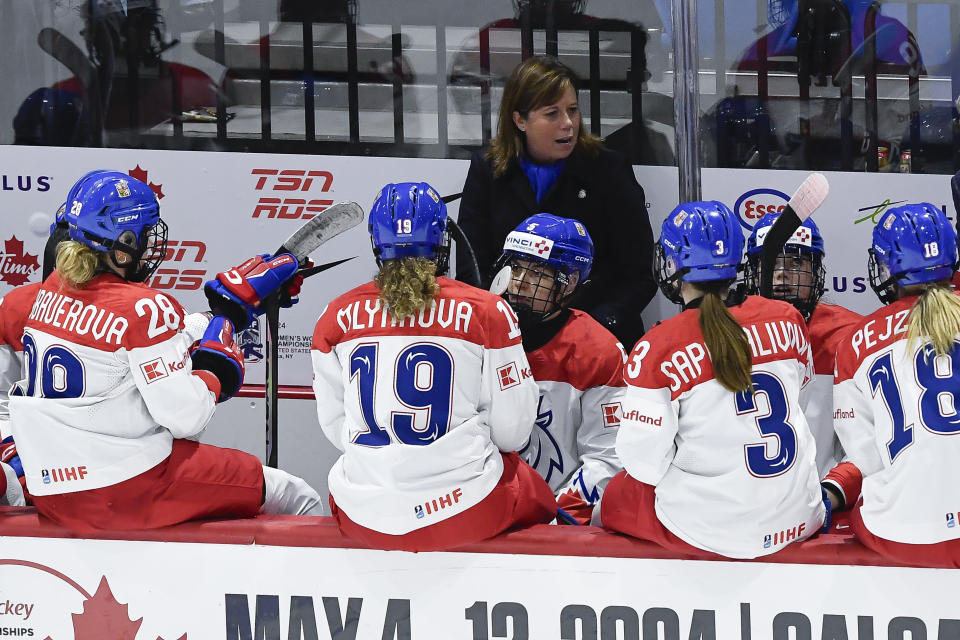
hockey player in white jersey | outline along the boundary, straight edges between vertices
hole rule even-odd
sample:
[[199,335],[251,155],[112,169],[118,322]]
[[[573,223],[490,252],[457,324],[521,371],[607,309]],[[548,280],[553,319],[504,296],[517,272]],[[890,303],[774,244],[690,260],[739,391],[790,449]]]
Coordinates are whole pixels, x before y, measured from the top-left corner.
[[664,222],[656,250],[658,279],[665,295],[685,308],[680,314],[655,326],[635,345],[625,367],[626,390],[616,448],[626,471],[610,481],[601,504],[602,526],[653,542],[681,553],[701,548],[727,557],[750,558],[771,554],[820,530],[825,517],[812,436],[800,410],[800,393],[812,374],[812,361],[802,316],[788,303],[749,295],[742,301],[729,298],[742,257],[744,239],[738,218],[720,201],[679,204]]
[[[243,362],[232,341],[233,323],[222,315],[214,315],[191,354],[195,336],[185,329],[184,311],[175,300],[142,284],[166,256],[166,224],[160,219],[158,201],[148,186],[120,172],[97,171],[85,175],[69,192],[65,216],[71,240],[58,246],[57,269],[40,287],[23,329],[24,374],[9,398],[10,418],[28,489],[40,513],[76,531],[153,528],[204,517],[253,515],[257,513],[321,513],[321,498],[301,480],[277,470],[263,468],[256,456],[202,444],[186,439],[201,433],[218,403],[234,395],[243,379]],[[257,301],[283,285],[297,267],[292,256],[282,255],[268,261],[259,256],[207,283],[213,297],[221,300],[219,308],[239,319],[257,312]]]
[[490,537],[511,527],[551,521],[557,512],[550,486],[514,452],[529,439],[536,413],[537,390],[523,349],[516,315],[503,298],[445,277],[449,248],[446,207],[427,183],[386,184],[375,201],[368,220],[379,271],[374,280],[349,291],[331,302],[318,319],[311,346],[319,423],[329,440],[344,453],[329,472],[331,507],[342,532],[376,547],[416,551],[445,549]]
[[960,413],[960,300],[950,286],[958,261],[957,235],[945,214],[933,204],[921,203],[892,208],[881,217],[874,230],[868,265],[871,286],[885,306],[864,318],[843,341],[837,351],[835,394],[835,427],[846,452],[863,474],[862,501],[853,508],[850,520],[853,531],[866,546],[897,562],[960,567],[960,513]]
[[622,346],[609,331],[584,312],[569,308],[578,287],[588,279],[593,258],[593,243],[584,226],[577,221],[542,212],[526,219],[506,237],[504,252],[493,270],[511,274],[503,295],[518,315],[525,351],[540,392],[536,424],[529,442],[518,452],[549,483],[557,497],[558,506],[582,524],[588,524],[610,478],[623,469],[615,453],[616,433],[620,417],[620,399],[624,386],[622,371],[625,354]]
[[0,482],[0,505],[21,506],[27,503],[23,488],[25,484],[22,465],[11,433],[8,405],[9,391],[13,384],[23,377],[23,346],[21,341],[24,325],[42,282],[54,270],[57,247],[61,241],[70,240],[67,224],[61,220],[66,206],[61,206],[44,249],[40,282],[21,285],[0,298],[0,468],[3,472]]
[[[773,275],[773,298],[789,302],[803,315],[813,355],[814,375],[803,397],[802,410],[816,442],[818,471],[822,479],[821,483],[830,500],[832,510],[843,510],[853,506],[860,494],[862,478],[856,466],[844,460],[843,452],[834,430],[833,384],[836,350],[840,341],[863,317],[839,305],[829,304],[821,300],[825,289],[824,240],[813,218],[807,218],[787,241],[776,259]],[[761,255],[765,238],[781,213],[766,213],[755,225],[747,241],[746,282],[749,294],[759,295]]]

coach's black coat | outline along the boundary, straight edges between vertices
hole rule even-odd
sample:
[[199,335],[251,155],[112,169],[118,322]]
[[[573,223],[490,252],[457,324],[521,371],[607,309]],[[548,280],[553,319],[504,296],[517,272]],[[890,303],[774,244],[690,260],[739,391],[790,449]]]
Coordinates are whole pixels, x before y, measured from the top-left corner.
[[[502,252],[503,243],[508,233],[530,215],[543,212],[579,220],[585,225],[594,242],[595,256],[590,276],[591,283],[576,304],[610,329],[628,350],[644,332],[640,313],[656,292],[656,285],[652,272],[653,238],[645,204],[645,195],[625,157],[617,152],[601,149],[598,156],[592,158],[577,146],[567,160],[559,177],[539,204],[529,181],[518,162],[514,161],[503,176],[494,179],[491,164],[481,150],[474,153],[464,187],[457,220],[475,251],[485,286],[489,283],[491,268]],[[468,282],[472,280],[466,252],[457,251],[457,278]]]

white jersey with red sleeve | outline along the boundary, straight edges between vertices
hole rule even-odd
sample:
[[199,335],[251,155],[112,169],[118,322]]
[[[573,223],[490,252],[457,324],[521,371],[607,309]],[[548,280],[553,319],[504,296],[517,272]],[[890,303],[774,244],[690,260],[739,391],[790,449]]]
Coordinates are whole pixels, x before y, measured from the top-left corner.
[[746,332],[752,351],[754,393],[732,393],[717,382],[698,322],[699,310],[688,310],[652,328],[635,346],[625,366],[626,391],[616,450],[628,473],[641,482],[656,486],[656,514],[665,527],[689,544],[730,557],[751,558],[776,552],[787,544],[810,536],[821,527],[824,517],[813,439],[800,408],[800,392],[812,374],[812,359],[802,316],[788,303],[751,296],[729,310]]
[[842,342],[837,352],[835,394],[835,429],[849,458],[863,473],[861,516],[868,531],[881,538],[900,543],[929,544],[960,538],[957,514],[960,505],[960,396],[960,351],[955,347],[951,355],[934,357],[932,346],[918,341],[908,346],[907,335],[910,312],[917,297],[905,297],[867,316]]
[[8,397],[11,386],[22,377],[23,347],[21,342],[23,327],[40,287],[40,283],[32,283],[15,288],[0,299],[0,439],[11,435],[9,423]]
[[214,412],[215,396],[199,376],[193,376],[188,350],[194,339],[184,332],[184,311],[178,303],[167,295],[109,274],[99,275],[82,289],[63,288],[55,272],[38,289],[23,330],[24,378],[18,382],[9,402],[13,432],[24,468],[29,491],[35,495],[49,495],[94,489],[121,483],[157,465],[171,453],[173,439],[189,437],[201,432]]
[[515,314],[503,299],[487,292],[441,276],[439,294],[431,307],[397,323],[386,311],[374,283],[363,284],[331,302],[318,319],[311,347],[319,424],[330,441],[344,453],[330,471],[328,485],[336,503],[357,524],[382,533],[399,535],[434,524],[475,506],[493,490],[503,473],[500,451],[511,452],[523,445],[530,436],[536,411],[537,391],[521,341]]
[[569,318],[560,331],[543,346],[526,354],[540,391],[536,424],[529,442],[519,453],[546,481],[557,495],[571,492],[591,505],[596,504],[610,479],[623,469],[615,453],[616,434],[620,418],[620,397],[624,391],[623,372],[624,349],[613,335],[589,315],[579,310],[571,310]]

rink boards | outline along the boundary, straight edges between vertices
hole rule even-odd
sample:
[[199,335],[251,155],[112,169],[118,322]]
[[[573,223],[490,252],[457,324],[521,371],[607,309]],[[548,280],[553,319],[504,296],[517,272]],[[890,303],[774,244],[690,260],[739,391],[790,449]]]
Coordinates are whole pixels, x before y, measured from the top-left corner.
[[5,509],[0,520],[0,637],[196,640],[418,639],[423,640],[557,638],[564,640],[697,639],[908,639],[960,638],[960,573],[953,570],[887,566],[848,536],[831,534],[788,548],[762,562],[721,561],[703,557],[683,559],[653,546],[589,527],[535,527],[450,552],[417,554],[368,549],[340,535],[330,518],[262,517],[250,520],[193,523],[145,534],[106,532],[97,539],[80,539],[38,517],[32,509]]

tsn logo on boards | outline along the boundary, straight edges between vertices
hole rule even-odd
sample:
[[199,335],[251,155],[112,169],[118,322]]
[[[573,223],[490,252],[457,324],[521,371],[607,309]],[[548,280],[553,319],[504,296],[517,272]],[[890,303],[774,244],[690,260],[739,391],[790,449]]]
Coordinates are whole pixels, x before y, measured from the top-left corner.
[[322,212],[333,204],[333,200],[326,198],[309,198],[306,194],[327,193],[332,189],[333,175],[330,171],[298,169],[252,169],[251,174],[255,179],[254,190],[258,192],[269,192],[271,195],[261,195],[253,210],[252,218],[309,219]]

